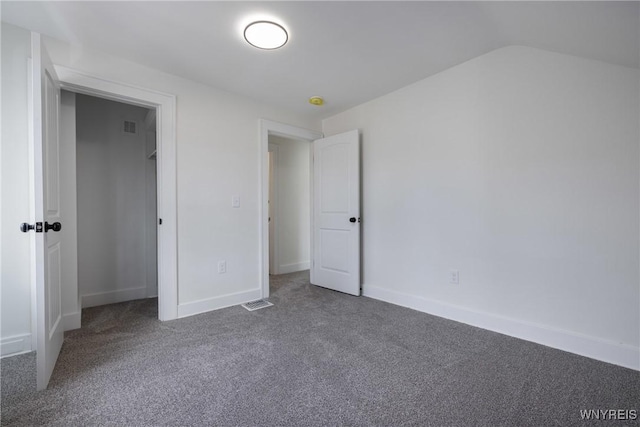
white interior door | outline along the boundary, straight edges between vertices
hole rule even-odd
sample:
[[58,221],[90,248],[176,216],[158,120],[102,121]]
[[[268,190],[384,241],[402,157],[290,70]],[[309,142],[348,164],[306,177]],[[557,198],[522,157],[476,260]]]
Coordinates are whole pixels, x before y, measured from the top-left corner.
[[360,295],[360,155],[358,130],[348,132],[314,141],[313,146],[313,257],[311,277],[312,284],[355,295]]
[[40,35],[32,32],[32,49],[33,139],[34,181],[34,218],[36,223],[35,244],[35,262],[37,342],[37,386],[39,390],[45,389],[52,373],[63,342],[63,334],[61,284],[62,256],[60,230],[62,221],[60,207],[60,183],[58,127],[59,123],[60,89],[55,71],[47,53],[41,43]]

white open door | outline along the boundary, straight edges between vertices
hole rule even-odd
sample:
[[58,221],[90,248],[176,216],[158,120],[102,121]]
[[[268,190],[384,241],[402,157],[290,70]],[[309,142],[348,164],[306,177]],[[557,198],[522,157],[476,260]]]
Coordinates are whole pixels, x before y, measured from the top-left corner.
[[360,155],[358,130],[349,132],[313,141],[313,258],[311,276],[312,284],[355,295],[360,295]]
[[33,150],[34,170],[33,168],[35,239],[35,260],[34,267],[36,291],[37,371],[37,389],[41,390],[46,388],[54,368],[63,340],[61,285],[62,252],[60,234],[61,224],[60,195],[59,144],[58,134],[60,95],[60,90],[57,77],[50,59],[42,44],[40,35],[32,32],[32,100]]

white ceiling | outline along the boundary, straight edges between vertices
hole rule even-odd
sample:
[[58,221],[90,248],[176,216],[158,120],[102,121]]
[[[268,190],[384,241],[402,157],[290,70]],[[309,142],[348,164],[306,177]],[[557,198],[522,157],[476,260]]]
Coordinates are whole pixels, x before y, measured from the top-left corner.
[[[412,83],[497,48],[509,45],[524,45],[638,68],[640,64],[640,3],[635,2],[319,2],[19,2],[1,1],[2,20],[61,40],[106,52],[161,70],[274,105],[303,112],[314,117],[323,118]],[[258,50],[247,44],[242,37],[243,24],[256,18],[273,17],[289,29],[290,41],[284,48],[273,51]],[[325,107],[310,106],[306,100],[313,95],[322,95],[326,101]]]

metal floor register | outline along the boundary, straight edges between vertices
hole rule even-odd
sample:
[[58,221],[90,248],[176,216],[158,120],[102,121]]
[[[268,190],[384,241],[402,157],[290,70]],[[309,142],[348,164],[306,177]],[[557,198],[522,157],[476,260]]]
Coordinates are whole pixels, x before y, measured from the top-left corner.
[[254,301],[243,304],[242,303],[242,307],[243,307],[249,311],[254,311],[263,308],[268,307],[274,305],[272,303],[263,299],[255,301]]

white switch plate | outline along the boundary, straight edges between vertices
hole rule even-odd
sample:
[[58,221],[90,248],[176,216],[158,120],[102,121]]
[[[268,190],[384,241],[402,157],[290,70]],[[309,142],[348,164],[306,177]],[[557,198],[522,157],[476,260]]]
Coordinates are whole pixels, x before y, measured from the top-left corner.
[[232,207],[235,208],[239,208],[240,206],[240,197],[236,195],[234,196],[232,196]]
[[451,284],[459,284],[459,271],[457,270],[452,270],[450,271],[449,282]]
[[219,274],[223,274],[226,273],[226,261],[224,260],[218,262],[218,272]]

